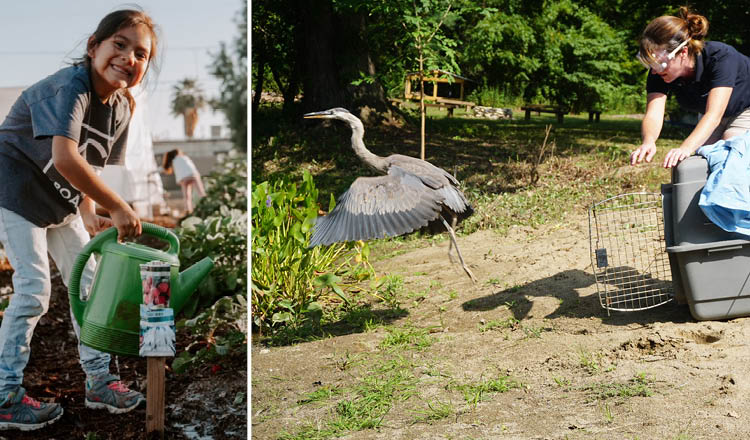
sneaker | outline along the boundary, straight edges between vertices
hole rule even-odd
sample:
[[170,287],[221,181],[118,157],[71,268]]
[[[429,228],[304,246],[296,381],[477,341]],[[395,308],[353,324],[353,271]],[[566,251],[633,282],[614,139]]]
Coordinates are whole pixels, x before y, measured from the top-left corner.
[[144,395],[136,391],[131,390],[124,385],[117,376],[111,375],[104,376],[86,380],[85,406],[94,409],[106,409],[111,413],[119,414],[129,412],[145,402]]
[[17,429],[24,431],[36,430],[54,422],[60,418],[63,414],[63,409],[59,404],[51,403],[42,403],[26,395],[26,390],[20,386],[16,392],[11,392],[6,403],[0,406],[0,430]]

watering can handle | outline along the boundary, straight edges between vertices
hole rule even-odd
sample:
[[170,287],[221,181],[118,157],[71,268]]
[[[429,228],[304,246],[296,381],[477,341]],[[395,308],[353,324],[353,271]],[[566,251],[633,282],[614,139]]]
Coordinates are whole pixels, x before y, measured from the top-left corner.
[[[74,315],[80,325],[82,322],[82,315],[85,308],[85,302],[80,300],[80,281],[83,270],[92,253],[101,253],[101,248],[104,244],[117,239],[117,230],[114,226],[98,234],[87,243],[75,260],[71,273],[68,285],[68,291]],[[171,230],[148,222],[142,222],[142,232],[163,240],[169,243],[169,247],[166,252],[178,256],[180,247],[178,238]]]

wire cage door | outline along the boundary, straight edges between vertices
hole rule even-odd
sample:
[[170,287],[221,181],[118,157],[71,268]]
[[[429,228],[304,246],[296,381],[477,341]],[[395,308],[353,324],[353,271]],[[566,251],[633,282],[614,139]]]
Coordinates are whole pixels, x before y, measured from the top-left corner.
[[609,311],[634,311],[652,308],[671,301],[674,296],[670,266],[665,244],[662,194],[642,192],[618,195],[594,204],[589,211],[589,228],[592,265],[601,306]]

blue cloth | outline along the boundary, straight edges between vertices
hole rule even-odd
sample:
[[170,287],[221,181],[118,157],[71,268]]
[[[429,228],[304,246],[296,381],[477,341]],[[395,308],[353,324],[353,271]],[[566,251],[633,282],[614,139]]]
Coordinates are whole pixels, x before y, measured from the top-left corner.
[[742,135],[701,147],[697,152],[707,159],[710,173],[699,199],[699,206],[707,217],[714,223],[726,231],[750,235],[750,130]]

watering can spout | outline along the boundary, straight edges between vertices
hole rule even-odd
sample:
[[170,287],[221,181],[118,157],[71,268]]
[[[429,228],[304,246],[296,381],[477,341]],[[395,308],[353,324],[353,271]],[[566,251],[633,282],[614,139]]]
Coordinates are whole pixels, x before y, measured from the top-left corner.
[[174,309],[175,314],[179,313],[201,282],[207,275],[213,267],[213,261],[208,257],[206,257],[185,270],[178,275],[176,281],[176,285],[172,287],[172,295],[170,299],[170,307]]

